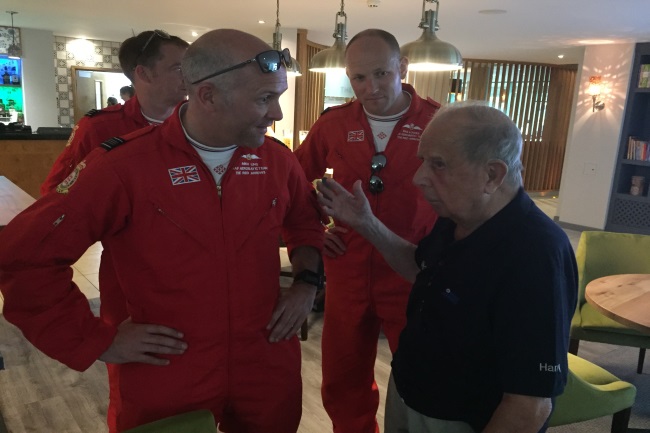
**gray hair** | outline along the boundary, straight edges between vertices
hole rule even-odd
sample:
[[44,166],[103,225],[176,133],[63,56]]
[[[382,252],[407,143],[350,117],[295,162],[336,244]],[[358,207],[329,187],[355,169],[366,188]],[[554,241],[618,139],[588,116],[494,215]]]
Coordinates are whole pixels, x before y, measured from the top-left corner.
[[523,186],[522,174],[523,166],[521,162],[522,142],[522,136],[518,127],[506,114],[482,101],[464,101],[446,105],[440,109],[433,118],[432,122],[446,122],[453,119],[461,118],[462,127],[458,128],[453,134],[454,139],[459,142],[468,161],[476,163],[484,163],[496,159],[504,162],[509,170],[504,181],[513,186]]

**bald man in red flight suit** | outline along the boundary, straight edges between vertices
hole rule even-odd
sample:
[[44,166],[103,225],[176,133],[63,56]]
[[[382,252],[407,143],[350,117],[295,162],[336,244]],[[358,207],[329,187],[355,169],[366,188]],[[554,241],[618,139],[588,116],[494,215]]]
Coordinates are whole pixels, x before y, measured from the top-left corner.
[[[414,243],[427,234],[436,220],[436,215],[412,183],[413,176],[420,164],[416,154],[421,132],[440,106],[434,100],[419,98],[412,86],[400,83],[407,71],[408,60],[400,55],[399,45],[390,33],[372,29],[357,34],[347,46],[346,57],[347,74],[357,99],[351,103],[331,108],[321,115],[296,153],[308,179],[321,178],[328,167],[333,169],[333,177],[349,191],[355,181],[360,178],[375,215],[392,230]],[[380,431],[375,418],[380,396],[374,378],[374,366],[380,329],[386,335],[391,351],[396,351],[399,335],[406,322],[406,307],[411,284],[394,272],[371,244],[343,224],[335,221],[335,226],[329,229],[325,239],[324,264],[327,281],[324,324],[322,340],[323,401],[336,433],[372,433]]]

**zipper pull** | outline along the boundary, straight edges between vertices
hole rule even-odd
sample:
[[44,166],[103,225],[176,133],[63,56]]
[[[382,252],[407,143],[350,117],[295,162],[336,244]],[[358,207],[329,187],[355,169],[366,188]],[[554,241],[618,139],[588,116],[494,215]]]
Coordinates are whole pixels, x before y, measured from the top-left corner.
[[222,195],[222,189],[221,185],[217,185],[218,196],[221,197]]
[[56,227],[64,220],[65,216],[65,214],[63,214],[53,222],[53,226]]

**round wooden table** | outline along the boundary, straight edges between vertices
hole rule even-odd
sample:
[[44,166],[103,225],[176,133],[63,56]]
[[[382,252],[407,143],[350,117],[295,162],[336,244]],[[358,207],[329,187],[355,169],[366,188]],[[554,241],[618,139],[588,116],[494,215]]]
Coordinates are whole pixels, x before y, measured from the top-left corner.
[[640,332],[650,334],[650,274],[622,274],[598,278],[588,283],[585,292],[585,299],[600,312],[606,316]]

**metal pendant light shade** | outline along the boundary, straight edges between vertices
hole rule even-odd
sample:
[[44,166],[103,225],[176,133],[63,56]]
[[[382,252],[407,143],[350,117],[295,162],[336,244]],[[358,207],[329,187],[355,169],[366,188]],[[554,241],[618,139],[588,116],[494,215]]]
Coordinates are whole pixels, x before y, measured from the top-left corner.
[[449,43],[443,41],[438,38],[435,33],[438,27],[437,22],[438,10],[425,10],[424,4],[427,2],[435,2],[438,6],[438,0],[423,0],[423,16],[419,27],[424,29],[420,38],[415,41],[406,44],[401,47],[401,54],[409,59],[409,70],[416,71],[447,71],[460,69],[463,65],[462,57],[458,49]]
[[12,44],[8,47],[7,52],[8,57],[13,58],[20,58],[22,55],[22,50],[20,46],[15,43],[15,36],[16,30],[14,27],[13,15],[19,13],[14,11],[7,11],[7,13],[11,14],[11,29],[10,31],[12,35]]
[[[302,70],[298,61],[292,56],[291,59],[291,64],[286,66],[287,75],[298,76],[302,76]],[[273,35],[273,43],[272,48],[280,52],[282,50],[281,45],[282,36],[280,32],[279,21],[276,25],[276,29]]]
[[344,11],[344,0],[341,3],[341,11],[338,12],[335,19],[336,23],[334,34],[335,41],[332,47],[322,50],[312,57],[309,67],[310,71],[324,73],[345,70],[345,54],[347,33],[347,17]]

